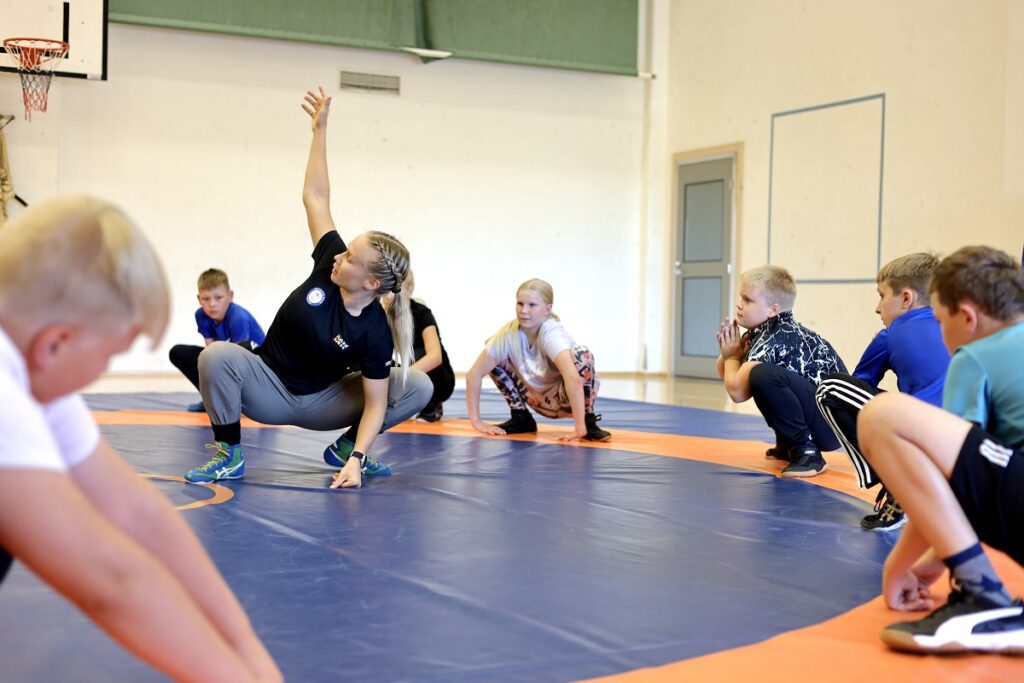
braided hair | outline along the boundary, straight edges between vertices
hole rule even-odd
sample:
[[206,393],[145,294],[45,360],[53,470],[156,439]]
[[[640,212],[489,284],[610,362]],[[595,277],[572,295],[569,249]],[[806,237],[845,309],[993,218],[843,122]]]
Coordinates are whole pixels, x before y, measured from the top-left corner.
[[368,231],[366,236],[370,245],[374,248],[378,255],[376,260],[366,264],[368,272],[381,283],[375,293],[379,296],[394,293],[394,300],[387,310],[387,319],[392,335],[396,358],[402,369],[402,378],[404,383],[408,368],[413,363],[413,323],[409,302],[402,294],[402,286],[410,270],[410,257],[407,248],[395,237],[387,233],[376,231]]

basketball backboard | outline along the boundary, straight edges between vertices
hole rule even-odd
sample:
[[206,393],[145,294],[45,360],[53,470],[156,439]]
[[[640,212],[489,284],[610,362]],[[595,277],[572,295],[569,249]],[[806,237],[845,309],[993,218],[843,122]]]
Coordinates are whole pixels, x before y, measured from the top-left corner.
[[[0,0],[0,40],[15,37],[29,37],[61,40],[69,43],[70,48],[66,57],[60,61],[53,74],[57,76],[107,80],[107,0]],[[0,45],[0,72],[16,72],[14,61]]]

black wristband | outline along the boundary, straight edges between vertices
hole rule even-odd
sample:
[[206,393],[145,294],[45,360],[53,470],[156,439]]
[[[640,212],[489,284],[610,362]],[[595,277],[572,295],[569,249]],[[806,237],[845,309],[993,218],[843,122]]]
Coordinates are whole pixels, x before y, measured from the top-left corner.
[[365,465],[366,458],[367,456],[363,453],[357,450],[353,450],[350,455],[350,458],[356,458],[360,463],[361,467]]

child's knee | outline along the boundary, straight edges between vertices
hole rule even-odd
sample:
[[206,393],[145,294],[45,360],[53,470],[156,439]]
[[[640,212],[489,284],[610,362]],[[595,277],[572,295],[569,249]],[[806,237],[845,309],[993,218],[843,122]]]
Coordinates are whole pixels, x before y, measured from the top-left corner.
[[887,432],[891,431],[897,414],[893,402],[899,396],[889,393],[884,393],[876,396],[866,403],[857,416],[857,431],[858,439],[861,445],[870,448],[870,444]]
[[175,345],[168,351],[168,357],[171,363],[177,367],[181,364],[185,356],[187,347],[184,345]]
[[770,390],[773,386],[777,385],[777,370],[776,366],[766,363],[761,363],[751,368],[748,378],[749,387],[752,396],[761,395]]

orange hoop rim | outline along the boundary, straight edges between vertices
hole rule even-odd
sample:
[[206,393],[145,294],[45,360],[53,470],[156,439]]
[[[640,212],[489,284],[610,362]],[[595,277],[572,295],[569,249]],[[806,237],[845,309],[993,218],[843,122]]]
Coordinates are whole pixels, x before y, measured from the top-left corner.
[[30,71],[42,71],[44,66],[49,63],[65,56],[69,49],[69,44],[65,41],[47,38],[25,37],[11,37],[3,40],[3,46],[18,64],[19,69]]

